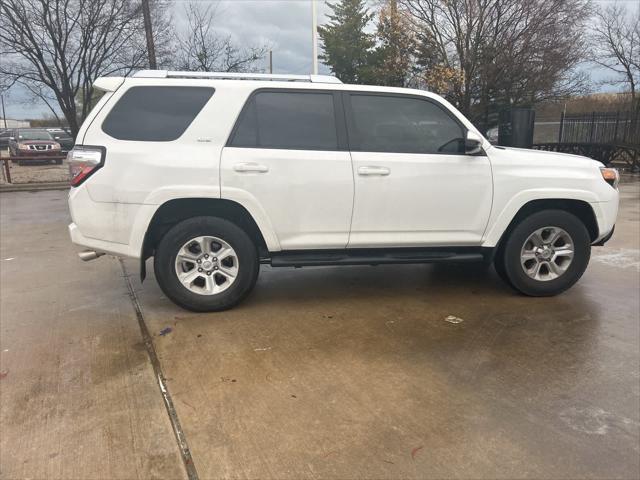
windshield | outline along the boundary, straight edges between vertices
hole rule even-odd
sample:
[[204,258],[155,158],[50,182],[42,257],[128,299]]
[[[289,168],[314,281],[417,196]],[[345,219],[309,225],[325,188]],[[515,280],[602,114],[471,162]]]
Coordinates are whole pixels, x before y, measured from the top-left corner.
[[43,130],[35,130],[31,131],[19,131],[18,138],[21,140],[52,140],[52,136],[47,132]]

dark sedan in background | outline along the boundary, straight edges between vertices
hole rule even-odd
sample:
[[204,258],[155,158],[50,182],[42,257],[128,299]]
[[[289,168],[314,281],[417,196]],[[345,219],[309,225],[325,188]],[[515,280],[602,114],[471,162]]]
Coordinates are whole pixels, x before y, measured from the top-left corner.
[[75,141],[73,137],[68,130],[60,128],[47,128],[46,130],[53,136],[54,140],[58,142],[61,146],[62,153],[66,153],[74,147]]

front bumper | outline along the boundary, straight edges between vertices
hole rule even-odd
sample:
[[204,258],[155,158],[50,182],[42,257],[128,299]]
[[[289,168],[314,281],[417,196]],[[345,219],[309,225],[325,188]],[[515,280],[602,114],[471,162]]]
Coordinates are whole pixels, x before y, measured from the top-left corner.
[[21,150],[17,149],[13,157],[18,158],[23,157],[31,159],[46,159],[50,157],[59,157],[65,155],[60,149],[56,150],[41,150],[43,151],[35,150]]
[[615,229],[615,224],[611,231],[607,235],[593,243],[592,246],[604,246],[606,242],[608,242],[612,237],[614,233]]
[[590,204],[595,214],[599,232],[598,236],[593,243],[593,245],[602,245],[611,238],[616,223],[619,204],[619,194],[616,193],[615,197],[608,201],[604,202],[598,202]]

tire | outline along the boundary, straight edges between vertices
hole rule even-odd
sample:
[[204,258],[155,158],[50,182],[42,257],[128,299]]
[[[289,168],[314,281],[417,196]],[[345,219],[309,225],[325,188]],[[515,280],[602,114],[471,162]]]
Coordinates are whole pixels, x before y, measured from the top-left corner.
[[545,210],[530,215],[520,222],[511,232],[494,263],[499,276],[503,276],[512,287],[523,294],[530,296],[552,296],[563,292],[572,286],[581,278],[589,263],[591,248],[591,239],[583,222],[573,214],[562,210]]
[[[229,221],[215,217],[195,217],[183,221],[173,226],[162,238],[156,251],[154,259],[154,271],[159,285],[168,298],[183,308],[197,312],[220,311],[233,307],[245,298],[251,291],[256,283],[259,270],[259,262],[257,248],[245,231]],[[207,247],[209,250],[209,258],[204,258]],[[219,252],[221,256],[220,261],[216,256]],[[228,246],[233,254],[228,254]],[[179,278],[179,271],[184,282]],[[234,275],[228,274],[235,271]],[[183,254],[178,258],[179,253]]]
[[56,159],[55,162],[55,164],[60,165],[61,165],[63,161],[61,160],[63,159]]

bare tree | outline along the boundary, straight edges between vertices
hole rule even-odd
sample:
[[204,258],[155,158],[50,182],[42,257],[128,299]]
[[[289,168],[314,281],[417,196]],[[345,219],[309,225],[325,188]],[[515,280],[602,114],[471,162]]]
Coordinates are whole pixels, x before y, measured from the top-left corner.
[[534,102],[583,90],[584,82],[575,72],[575,68],[584,57],[583,38],[584,25],[589,16],[589,0],[400,0],[411,21],[414,32],[419,41],[418,58],[420,69],[418,77],[430,88],[441,86],[446,89],[443,93],[465,113],[476,118],[487,115],[487,105],[500,103],[506,106]]
[[263,46],[252,46],[243,48],[236,45],[230,36],[221,36],[215,29],[215,21],[217,4],[209,3],[204,6],[197,2],[191,2],[185,6],[188,26],[185,33],[178,35],[178,55],[180,59],[177,65],[180,70],[197,71],[245,72],[257,70],[256,62],[264,57],[269,50]]
[[640,110],[640,101],[636,101],[638,97],[637,91],[640,84],[640,7],[637,12],[633,12],[621,4],[615,3],[597,11],[595,25],[593,29],[593,42],[595,46],[593,57],[594,61],[614,73],[615,77],[606,82],[610,84],[624,85],[629,88],[632,103]]
[[0,65],[0,76],[7,85],[21,84],[30,92],[45,102],[54,113],[56,104],[64,116],[73,134],[77,134],[80,123],[89,112],[93,92],[91,86],[95,79],[104,75],[129,73],[132,69],[146,66],[146,54],[141,26],[141,16],[138,3],[130,0],[1,0],[0,5],[0,55],[3,59]]

